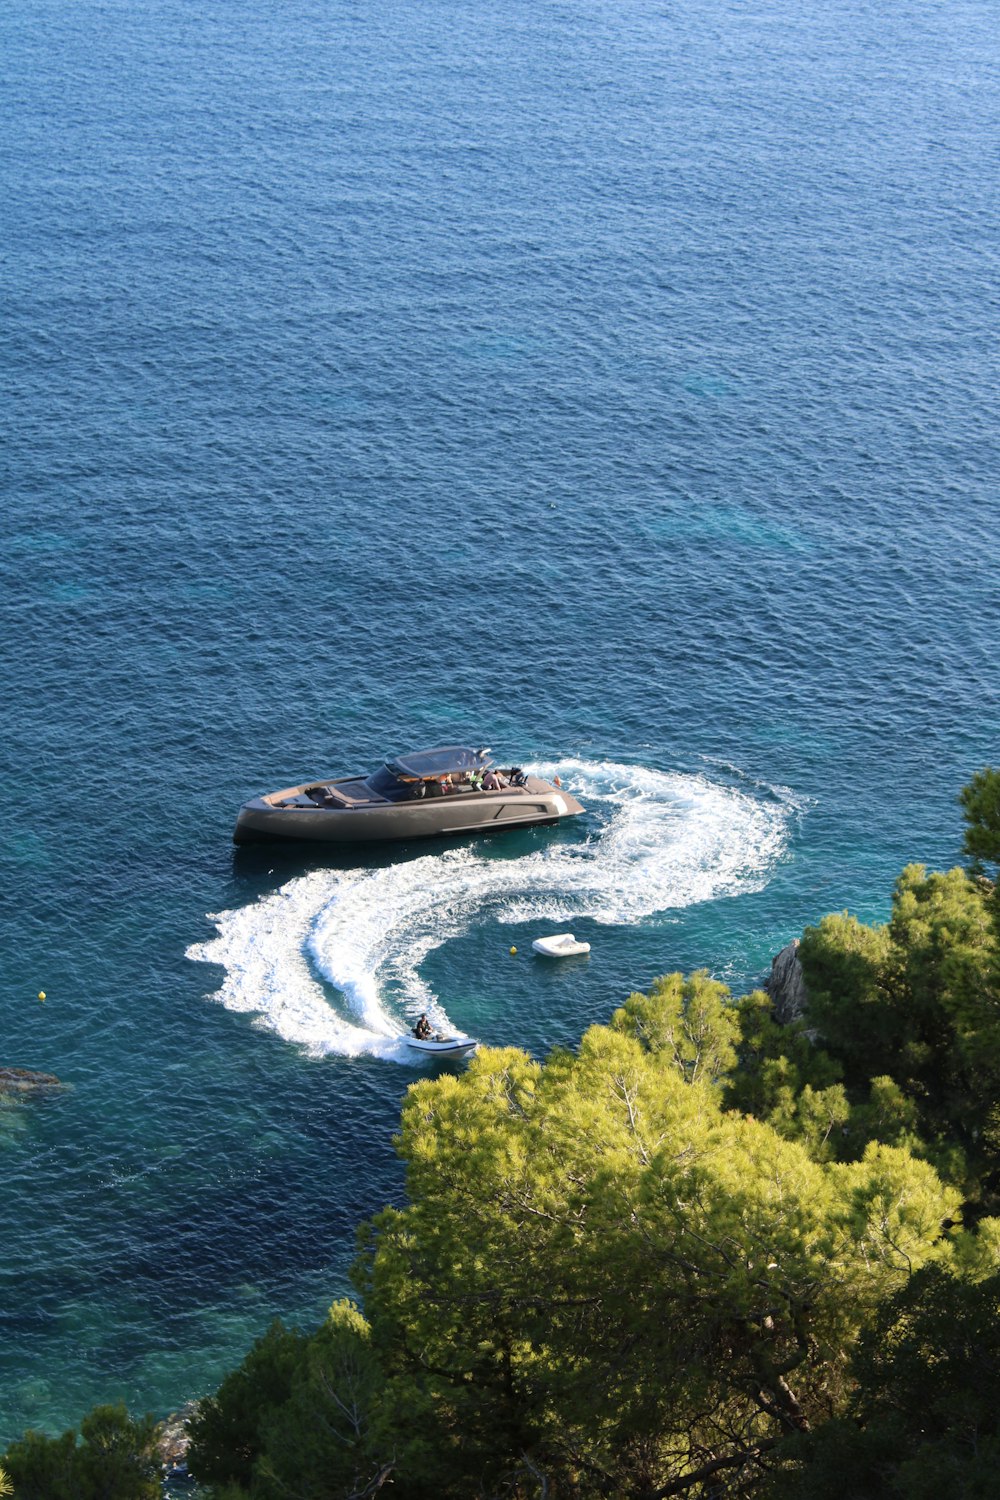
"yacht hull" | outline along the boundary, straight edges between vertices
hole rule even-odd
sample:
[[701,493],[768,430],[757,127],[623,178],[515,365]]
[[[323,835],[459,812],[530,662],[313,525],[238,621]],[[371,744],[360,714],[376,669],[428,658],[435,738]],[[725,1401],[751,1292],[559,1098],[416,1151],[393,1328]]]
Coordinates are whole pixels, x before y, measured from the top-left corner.
[[[495,792],[474,790],[404,802],[331,807],[311,804],[305,794],[305,786],[252,799],[240,809],[233,838],[236,844],[281,840],[342,844],[415,840],[421,838],[476,835],[551,823],[585,811],[579,802],[566,791],[530,775],[523,786],[505,788]],[[331,782],[334,789],[351,787],[352,782]]]

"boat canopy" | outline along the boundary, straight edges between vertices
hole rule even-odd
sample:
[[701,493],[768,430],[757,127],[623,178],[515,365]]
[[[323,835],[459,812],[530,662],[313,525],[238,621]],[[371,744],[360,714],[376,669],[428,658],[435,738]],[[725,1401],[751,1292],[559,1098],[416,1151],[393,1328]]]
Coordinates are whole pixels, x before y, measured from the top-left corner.
[[458,746],[447,746],[385,758],[385,768],[397,777],[421,779],[438,777],[452,773],[483,769],[491,764],[489,750]]

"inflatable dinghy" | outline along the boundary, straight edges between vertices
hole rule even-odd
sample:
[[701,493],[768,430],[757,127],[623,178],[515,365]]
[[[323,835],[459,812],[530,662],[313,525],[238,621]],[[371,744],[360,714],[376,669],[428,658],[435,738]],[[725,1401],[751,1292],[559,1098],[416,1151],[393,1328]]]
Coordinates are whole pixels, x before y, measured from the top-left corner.
[[429,1055],[440,1057],[460,1058],[474,1052],[478,1046],[478,1042],[474,1039],[462,1034],[450,1035],[436,1033],[426,1038],[418,1038],[410,1034],[404,1039],[411,1048]]
[[590,943],[576,940],[572,933],[565,933],[533,940],[532,947],[535,951],[544,956],[557,958],[585,954],[590,952]]

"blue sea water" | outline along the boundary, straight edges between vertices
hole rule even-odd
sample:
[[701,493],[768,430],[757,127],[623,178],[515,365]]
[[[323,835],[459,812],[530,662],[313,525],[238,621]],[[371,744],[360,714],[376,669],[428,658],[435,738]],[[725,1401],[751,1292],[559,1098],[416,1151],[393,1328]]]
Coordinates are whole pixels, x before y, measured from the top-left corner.
[[[989,0],[513,0],[500,7],[473,0],[288,0],[9,0],[0,17],[6,100],[2,173],[3,627],[2,1062],[57,1072],[65,1093],[0,1111],[0,1442],[32,1425],[58,1431],[102,1399],[161,1413],[212,1388],[274,1316],[311,1325],[345,1288],[357,1222],[403,1191],[390,1139],[413,1071],[393,1038],[426,1005],[492,1044],[566,1044],[661,972],[705,966],[739,991],[758,982],[779,946],[831,909],[884,918],[893,878],[908,860],[947,867],[960,857],[959,788],[980,765],[1000,762],[997,334],[1000,36]],[[589,808],[573,827],[339,861],[233,852],[237,805],[260,789],[372,765],[386,751],[456,740],[493,744],[500,757],[558,770]],[[529,956],[531,937],[564,926],[592,941],[590,959],[549,966]]]

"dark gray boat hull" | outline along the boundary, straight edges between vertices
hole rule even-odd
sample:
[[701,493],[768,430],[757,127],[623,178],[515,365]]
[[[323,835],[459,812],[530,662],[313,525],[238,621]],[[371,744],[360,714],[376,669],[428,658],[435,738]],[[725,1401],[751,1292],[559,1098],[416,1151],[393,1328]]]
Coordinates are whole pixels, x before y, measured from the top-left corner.
[[[553,823],[585,811],[579,802],[564,790],[529,774],[523,786],[506,787],[498,791],[462,790],[441,796],[402,802],[365,803],[359,800],[353,805],[329,807],[311,803],[305,791],[312,783],[253,799],[240,808],[233,840],[237,845],[276,839],[342,844],[411,840],[447,836],[467,836]],[[360,784],[358,778],[328,784],[345,793]]]

